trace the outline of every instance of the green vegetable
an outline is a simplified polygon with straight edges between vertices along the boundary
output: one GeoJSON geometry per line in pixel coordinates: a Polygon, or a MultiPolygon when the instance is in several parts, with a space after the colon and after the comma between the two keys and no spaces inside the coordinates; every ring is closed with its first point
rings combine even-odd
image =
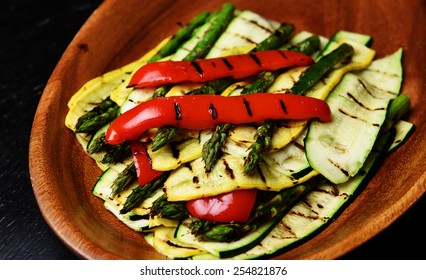
{"type": "Polygon", "coordinates": [[[207,12],[202,12],[196,16],[190,23],[180,28],[172,37],[149,61],[150,62],[156,61],[160,59],[169,55],[173,54],[182,43],[189,39],[196,28],[205,23],[208,18],[210,14],[207,12]]]}
{"type": "Polygon", "coordinates": [[[89,112],[85,114],[79,118],[77,123],[75,133],[86,133],[91,134],[95,132],[103,126],[108,123],[115,119],[117,114],[118,108],[117,104],[108,98],[104,100],[97,106],[89,112]]]}
{"type": "Polygon", "coordinates": [[[167,172],[161,175],[156,179],[149,183],[143,186],[138,186],[132,190],[132,192],[126,199],[126,201],[122,209],[120,210],[120,214],[124,214],[130,211],[131,210],[151,195],[158,189],[162,186],[164,182],[168,177],[169,173],[167,172]]]}
{"type": "Polygon", "coordinates": [[[184,59],[185,60],[192,60],[200,58],[205,57],[212,47],[213,45],[226,28],[234,15],[235,7],[232,3],[225,3],[222,8],[218,13],[216,17],[213,18],[212,23],[209,29],[203,37],[184,59]]]}
{"type": "Polygon", "coordinates": [[[114,181],[112,187],[112,195],[114,196],[126,189],[137,179],[136,173],[135,166],[134,162],[132,162],[120,173],[114,181]]]}
{"type": "Polygon", "coordinates": [[[166,196],[164,195],[155,200],[151,209],[151,216],[155,216],[172,220],[183,220],[189,217],[189,213],[186,207],[186,203],[184,202],[170,202],[168,201],[166,196]]]}
{"type": "Polygon", "coordinates": [[[321,79],[324,75],[330,71],[339,63],[343,63],[351,57],[354,51],[352,46],[348,44],[344,43],[336,49],[330,53],[324,56],[318,61],[309,68],[304,74],[301,79],[297,81],[291,89],[291,93],[301,95],[303,94],[321,79]]]}

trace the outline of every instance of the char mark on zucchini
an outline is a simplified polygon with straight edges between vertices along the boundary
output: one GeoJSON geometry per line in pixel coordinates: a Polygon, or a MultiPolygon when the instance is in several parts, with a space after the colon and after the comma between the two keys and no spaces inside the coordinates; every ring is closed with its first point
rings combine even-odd
{"type": "Polygon", "coordinates": [[[348,177],[349,176],[349,172],[342,167],[336,162],[333,159],[329,158],[328,157],[328,161],[344,174],[344,175],[348,177]]]}
{"type": "MultiPolygon", "coordinates": [[[[375,108],[371,108],[367,106],[356,98],[354,95],[349,92],[347,92],[347,96],[351,98],[355,103],[367,110],[372,111],[386,110],[386,108],[382,107],[375,108]]],[[[371,92],[369,91],[367,90],[367,92],[371,92]]]]}
{"type": "Polygon", "coordinates": [[[231,179],[235,179],[235,177],[233,169],[231,168],[226,160],[223,160],[223,163],[225,167],[225,170],[228,175],[231,179]]]}
{"type": "Polygon", "coordinates": [[[380,127],[381,124],[373,123],[371,123],[367,120],[360,118],[359,116],[353,115],[345,111],[344,111],[341,107],[338,111],[343,114],[353,119],[361,121],[366,123],[370,123],[371,125],[376,127],[380,127]]]}

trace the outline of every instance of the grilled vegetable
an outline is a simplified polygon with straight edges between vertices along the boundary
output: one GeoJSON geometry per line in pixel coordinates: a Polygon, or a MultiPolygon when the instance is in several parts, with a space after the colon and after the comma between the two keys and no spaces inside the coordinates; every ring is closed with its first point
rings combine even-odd
{"type": "Polygon", "coordinates": [[[112,195],[115,196],[124,190],[128,189],[130,186],[135,180],[137,178],[135,166],[134,162],[133,162],[126,166],[126,167],[113,182],[112,186],[112,195]]]}
{"type": "Polygon", "coordinates": [[[332,92],[326,100],[331,107],[333,112],[333,121],[328,126],[314,122],[310,125],[308,134],[306,138],[306,153],[309,161],[313,168],[322,174],[332,182],[337,184],[345,182],[351,177],[357,174],[371,150],[386,116],[388,105],[391,99],[395,98],[395,95],[387,92],[381,91],[371,86],[360,78],[352,74],[347,73],[342,81],[332,92]],[[317,153],[318,149],[323,152],[317,153]]]}
{"type": "Polygon", "coordinates": [[[318,118],[322,121],[326,122],[331,120],[327,104],[323,101],[314,98],[285,94],[265,94],[229,97],[205,95],[187,96],[180,96],[165,98],[157,98],[143,103],[115,119],[106,132],[106,143],[111,144],[120,144],[127,140],[134,140],[141,136],[147,129],[168,125],[191,129],[201,130],[215,127],[218,123],[232,123],[237,124],[258,122],[270,119],[289,119],[304,120],[314,118],[318,118]],[[228,110],[229,106],[234,110],[228,110]]]}
{"type": "Polygon", "coordinates": [[[143,185],[139,185],[133,189],[130,195],[126,197],[126,200],[123,206],[120,210],[120,214],[124,214],[128,212],[138,205],[146,199],[150,197],[153,193],[160,189],[162,185],[167,178],[169,174],[167,173],[162,173],[153,179],[149,182],[143,185]]]}
{"type": "Polygon", "coordinates": [[[138,183],[142,186],[152,181],[161,175],[164,172],[153,170],[151,166],[151,162],[147,152],[146,144],[138,141],[131,141],[130,144],[132,154],[134,161],[136,173],[138,179],[138,183]]]}
{"type": "Polygon", "coordinates": [[[185,82],[189,82],[200,83],[227,77],[232,77],[236,79],[247,77],[255,74],[261,71],[272,71],[285,68],[297,66],[306,66],[313,63],[313,59],[301,53],[284,50],[267,50],[252,53],[248,55],[234,55],[218,58],[203,59],[190,61],[163,61],[146,64],[135,73],[129,83],[130,87],[138,88],[145,87],[159,86],[167,84],[175,84],[185,82]]]}
{"type": "Polygon", "coordinates": [[[215,222],[247,222],[248,220],[255,202],[257,192],[254,188],[250,190],[238,190],[216,196],[191,200],[186,203],[186,207],[192,216],[203,220],[215,222]]]}
{"type": "Polygon", "coordinates": [[[79,118],[75,128],[75,133],[87,133],[91,134],[95,132],[103,126],[111,121],[116,118],[118,108],[117,104],[110,100],[110,98],[107,98],[103,101],[96,107],[79,118]]]}

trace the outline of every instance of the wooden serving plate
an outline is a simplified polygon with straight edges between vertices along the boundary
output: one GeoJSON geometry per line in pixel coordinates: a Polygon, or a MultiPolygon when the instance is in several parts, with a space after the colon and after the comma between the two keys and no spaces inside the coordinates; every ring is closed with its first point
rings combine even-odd
{"type": "MultiPolygon", "coordinates": [[[[185,23],[203,10],[213,11],[220,8],[224,1],[165,0],[161,1],[129,0],[109,0],[102,3],[76,35],[58,63],[42,95],[34,120],[30,144],[30,171],[34,192],[43,216],[56,234],[80,257],[90,259],[165,259],[145,242],[143,236],[126,227],[104,208],[101,200],[91,194],[92,187],[101,172],[90,158],[84,152],[71,131],[65,127],[64,120],[68,111],[67,104],[70,97],[87,81],[103,73],[124,65],[138,58],[176,30],[179,23],[185,23]]],[[[426,4],[423,0],[405,1],[368,1],[311,1],[307,0],[247,1],[232,1],[238,9],[249,9],[271,19],[295,24],[297,31],[304,30],[330,37],[338,28],[371,35],[375,38],[373,46],[379,57],[392,53],[400,47],[404,48],[404,81],[402,91],[410,96],[412,107],[408,120],[416,125],[415,132],[406,144],[389,156],[376,175],[361,194],[339,217],[317,236],[300,246],[275,258],[278,259],[335,259],[350,251],[379,233],[394,221],[422,196],[426,189],[426,142],[425,138],[426,70],[425,66],[426,54],[424,50],[426,39],[426,4]]]]}

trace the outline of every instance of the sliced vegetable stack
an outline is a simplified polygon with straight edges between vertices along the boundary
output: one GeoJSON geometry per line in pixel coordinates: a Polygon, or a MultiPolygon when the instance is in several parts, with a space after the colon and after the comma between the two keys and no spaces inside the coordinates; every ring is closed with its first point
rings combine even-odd
{"type": "Polygon", "coordinates": [[[413,124],[403,119],[411,107],[408,96],[400,92],[402,81],[402,48],[384,57],[376,58],[371,36],[340,30],[329,39],[306,31],[295,32],[294,24],[267,19],[252,11],[236,9],[232,3],[226,3],[218,11],[201,13],[170,37],[165,39],[139,60],[89,81],[71,98],[65,123],[103,172],[93,187],[93,194],[103,200],[105,208],[133,230],[140,232],[157,251],[172,259],[246,259],[267,258],[291,249],[314,235],[339,215],[368,182],[386,156],[407,140],[414,128],[413,124]]]}

